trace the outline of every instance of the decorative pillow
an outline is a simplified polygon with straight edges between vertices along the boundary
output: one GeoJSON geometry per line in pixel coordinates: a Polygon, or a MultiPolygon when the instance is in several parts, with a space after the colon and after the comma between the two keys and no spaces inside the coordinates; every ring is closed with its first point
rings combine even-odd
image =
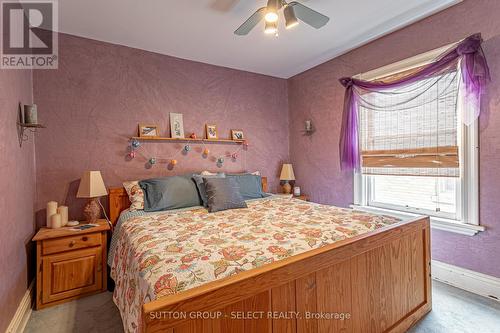
{"type": "Polygon", "coordinates": [[[129,197],[131,204],[129,208],[130,211],[143,210],[144,208],[144,193],[139,184],[139,181],[128,181],[123,183],[123,185],[129,197]]]}
{"type": "Polygon", "coordinates": [[[226,178],[230,178],[234,179],[240,188],[240,192],[244,200],[262,198],[266,196],[262,189],[262,180],[260,175],[255,175],[247,173],[245,174],[226,174],[226,178]]]}
{"type": "Polygon", "coordinates": [[[241,196],[238,184],[234,178],[204,178],[203,180],[206,190],[208,201],[208,212],[215,212],[230,209],[243,208],[247,208],[247,206],[242,196],[241,196]]]}
{"type": "Polygon", "coordinates": [[[208,201],[204,182],[203,181],[204,178],[225,178],[225,174],[223,173],[214,173],[202,172],[202,174],[193,174],[192,178],[196,184],[197,188],[203,204],[206,207],[208,207],[208,201]]]}
{"type": "Polygon", "coordinates": [[[159,178],[144,180],[139,182],[140,186],[144,192],[144,211],[150,212],[183,208],[202,205],[201,204],[197,188],[190,175],[186,175],[182,176],[176,176],[159,178]]]}

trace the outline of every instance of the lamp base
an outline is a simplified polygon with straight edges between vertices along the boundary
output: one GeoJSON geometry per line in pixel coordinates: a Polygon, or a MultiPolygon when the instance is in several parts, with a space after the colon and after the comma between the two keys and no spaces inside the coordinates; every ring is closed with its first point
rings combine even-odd
{"type": "Polygon", "coordinates": [[[101,214],[101,209],[98,200],[100,199],[98,198],[91,198],[84,208],[83,214],[85,218],[88,223],[96,223],[99,218],[100,220],[101,214]]]}
{"type": "Polygon", "coordinates": [[[282,186],[283,193],[286,194],[291,194],[291,186],[287,180],[282,186]]]}

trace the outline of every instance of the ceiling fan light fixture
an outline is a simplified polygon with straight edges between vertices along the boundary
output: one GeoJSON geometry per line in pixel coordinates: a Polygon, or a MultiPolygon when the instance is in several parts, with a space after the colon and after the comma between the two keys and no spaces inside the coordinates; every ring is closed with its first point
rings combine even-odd
{"type": "Polygon", "coordinates": [[[280,3],[280,0],[268,0],[265,17],[266,22],[271,22],[269,23],[277,22],[278,20],[278,11],[280,3]]]}
{"type": "Polygon", "coordinates": [[[294,27],[298,25],[300,23],[299,22],[295,14],[295,12],[293,6],[289,6],[289,5],[284,8],[285,24],[286,29],[289,29],[294,27]]]}
{"type": "Polygon", "coordinates": [[[263,31],[267,34],[274,34],[278,31],[277,22],[267,22],[266,20],[265,27],[265,31],[263,31]]]}
{"type": "Polygon", "coordinates": [[[265,16],[266,23],[267,22],[272,23],[277,22],[278,18],[278,14],[276,12],[272,12],[268,11],[265,16]]]}

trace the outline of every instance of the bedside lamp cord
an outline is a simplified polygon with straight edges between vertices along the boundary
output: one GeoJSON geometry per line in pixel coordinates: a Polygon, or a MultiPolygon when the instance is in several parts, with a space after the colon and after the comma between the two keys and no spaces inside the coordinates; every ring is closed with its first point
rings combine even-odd
{"type": "Polygon", "coordinates": [[[103,206],[100,200],[100,198],[98,198],[98,202],[101,207],[104,214],[107,222],[110,227],[111,231],[112,233],[113,231],[113,226],[109,219],[103,206]]]}

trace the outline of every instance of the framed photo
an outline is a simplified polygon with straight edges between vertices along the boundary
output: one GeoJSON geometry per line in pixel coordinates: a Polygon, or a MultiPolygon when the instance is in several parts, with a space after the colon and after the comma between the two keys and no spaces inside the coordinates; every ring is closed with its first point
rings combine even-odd
{"type": "Polygon", "coordinates": [[[158,137],[159,135],[159,130],[157,125],[149,125],[139,124],[139,137],[158,137]]]}
{"type": "Polygon", "coordinates": [[[206,135],[207,139],[217,139],[218,137],[216,125],[212,125],[206,124],[206,135]]]}
{"type": "Polygon", "coordinates": [[[170,121],[171,137],[174,138],[185,138],[183,124],[183,115],[179,113],[170,113],[170,121]]]}
{"type": "Polygon", "coordinates": [[[237,130],[233,129],[232,131],[231,129],[231,134],[232,140],[234,140],[241,141],[245,139],[244,136],[244,134],[242,130],[237,130]]]}

